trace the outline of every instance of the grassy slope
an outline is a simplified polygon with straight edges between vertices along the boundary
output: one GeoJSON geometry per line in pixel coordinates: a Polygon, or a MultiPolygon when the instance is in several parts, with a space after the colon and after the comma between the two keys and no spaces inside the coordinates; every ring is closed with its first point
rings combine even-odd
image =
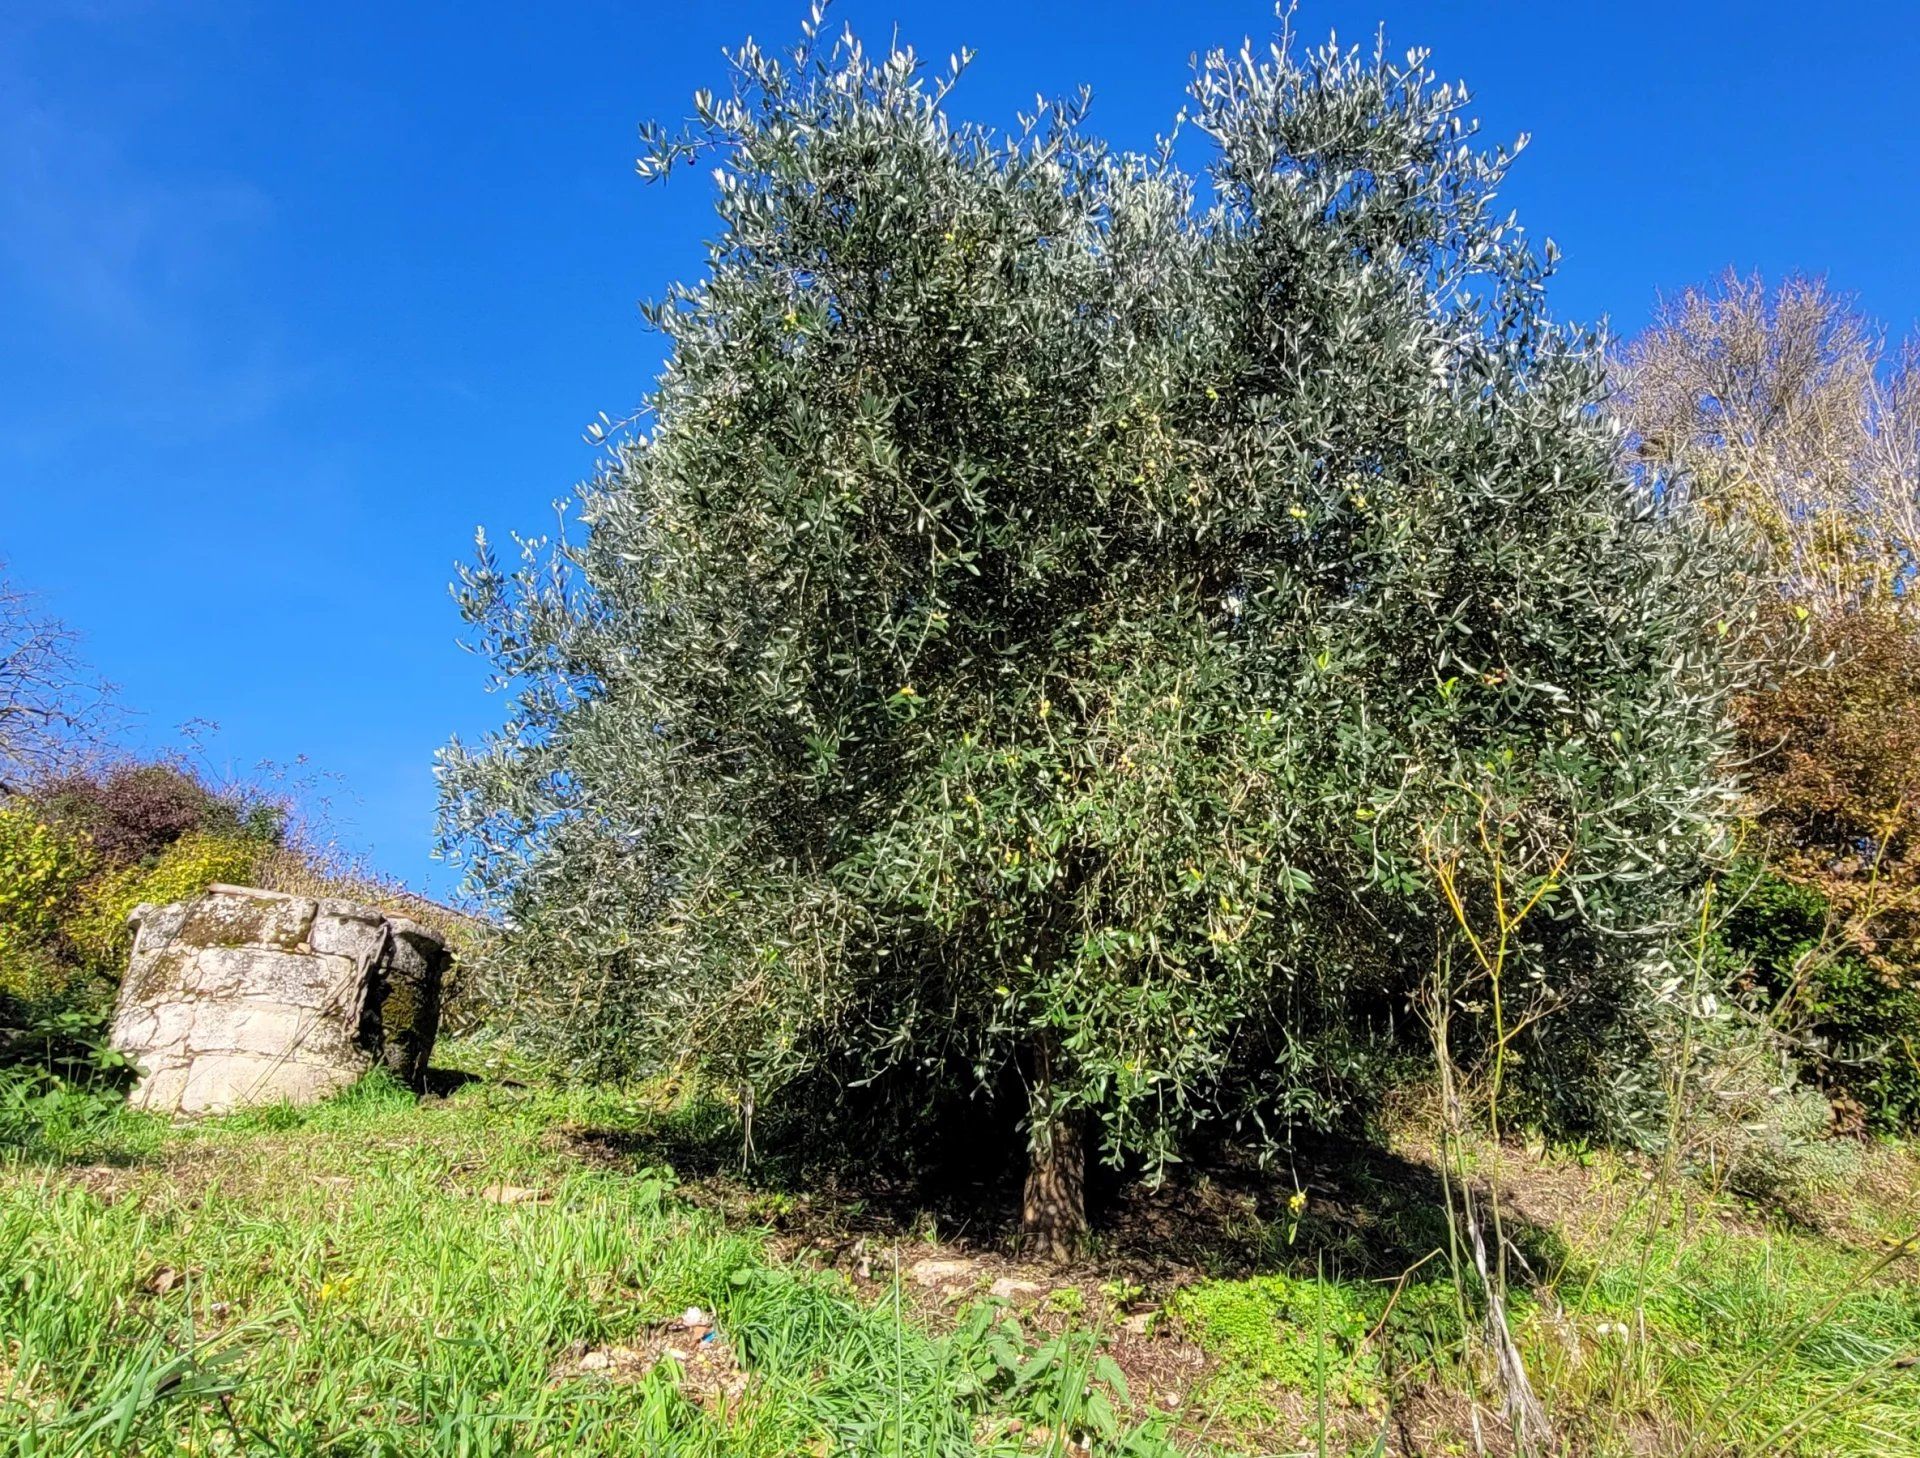
{"type": "MultiPolygon", "coordinates": [[[[182,1133],[125,1117],[79,1163],[42,1160],[0,1168],[0,1453],[819,1454],[1047,1453],[1165,1451],[1163,1427],[1182,1451],[1468,1452],[1475,1364],[1459,1357],[1460,1315],[1437,1259],[1407,1284],[1326,1274],[1348,1268],[1334,1228],[1309,1211],[1291,1241],[1274,1229],[1272,1269],[1192,1281],[1163,1297],[1157,1337],[1124,1336],[1109,1305],[1138,1293],[1089,1280],[1009,1311],[958,1291],[936,1304],[882,1260],[875,1280],[785,1263],[766,1231],[729,1225],[684,1197],[670,1171],[580,1160],[562,1127],[645,1132],[662,1114],[621,1093],[477,1087],[423,1106],[376,1084],[303,1116],[276,1110],[182,1133]],[[1097,1358],[1100,1342],[1126,1358],[1162,1347],[1197,1353],[1194,1379],[1174,1394],[1097,1358]],[[714,1343],[677,1324],[688,1306],[717,1315],[714,1343]]],[[[1558,1234],[1547,1299],[1524,1300],[1515,1320],[1531,1370],[1574,1452],[1920,1454],[1920,1372],[1898,1364],[1920,1352],[1920,1302],[1912,1257],[1888,1255],[1920,1184],[1905,1156],[1882,1154],[1877,1180],[1834,1207],[1824,1235],[1773,1228],[1717,1201],[1655,1203],[1638,1171],[1612,1159],[1531,1158],[1511,1152],[1507,1180],[1523,1208],[1558,1234]]]]}
{"type": "Polygon", "coordinates": [[[476,1089],[426,1107],[377,1086],[300,1117],[279,1111],[179,1135],[130,1118],[116,1130],[128,1163],[59,1168],[20,1164],[0,1177],[0,1452],[54,1454],[106,1452],[795,1454],[840,1452],[971,1453],[1017,1423],[1006,1452],[1042,1423],[1076,1427],[1105,1415],[1089,1398],[1086,1354],[1062,1347],[1045,1360],[984,1322],[933,1339],[831,1275],[798,1274],[768,1259],[763,1235],[733,1232],[673,1195],[670,1173],[579,1169],[547,1132],[561,1124],[632,1128],[649,1114],[619,1096],[476,1089]],[[690,1306],[716,1313],[728,1355],[714,1363],[676,1320],[690,1306]],[[683,1396],[671,1370],[641,1371],[666,1345],[683,1349],[704,1401],[683,1396]],[[753,1374],[743,1388],[730,1371],[735,1359],[753,1374]]]}

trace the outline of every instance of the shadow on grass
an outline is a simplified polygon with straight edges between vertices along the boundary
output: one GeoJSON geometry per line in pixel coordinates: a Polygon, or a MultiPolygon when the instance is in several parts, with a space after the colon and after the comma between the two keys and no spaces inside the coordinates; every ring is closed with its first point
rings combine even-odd
{"type": "MultiPolygon", "coordinates": [[[[905,1142],[868,1122],[841,1122],[818,1116],[760,1130],[752,1157],[744,1158],[740,1122],[726,1105],[696,1103],[672,1109],[643,1130],[575,1127],[560,1135],[576,1157],[601,1164],[672,1167],[688,1197],[733,1219],[764,1225],[800,1244],[828,1249],[929,1240],[984,1254],[1016,1252],[1024,1151],[1014,1129],[936,1115],[921,1138],[905,1142]]],[[[1306,1140],[1268,1164],[1228,1150],[1177,1168],[1157,1188],[1130,1170],[1090,1169],[1091,1262],[1105,1271],[1156,1285],[1204,1276],[1234,1278],[1270,1273],[1388,1282],[1418,1265],[1425,1279],[1448,1279],[1446,1186],[1433,1165],[1357,1141],[1306,1140]]],[[[1520,1281],[1565,1270],[1569,1252],[1557,1234],[1504,1201],[1500,1213],[1520,1281]]]]}
{"type": "MultiPolygon", "coordinates": [[[[1121,1264],[1143,1268],[1172,1260],[1220,1277],[1237,1278],[1273,1272],[1354,1280],[1390,1280],[1418,1265],[1433,1279],[1447,1279],[1449,1236],[1446,1185],[1434,1165],[1365,1143],[1327,1139],[1298,1142],[1289,1154],[1266,1166],[1230,1155],[1187,1169],[1156,1191],[1136,1182],[1115,1191],[1105,1243],[1121,1264]]],[[[1509,1201],[1502,1201],[1501,1226],[1517,1259],[1516,1280],[1563,1270],[1569,1254],[1557,1232],[1528,1218],[1509,1201]]]]}
{"type": "MultiPolygon", "coordinates": [[[[422,1095],[431,1098],[448,1098],[466,1087],[486,1081],[481,1074],[461,1069],[429,1067],[422,1075],[422,1095]]],[[[523,1086],[512,1080],[498,1080],[508,1086],[523,1086]]]]}

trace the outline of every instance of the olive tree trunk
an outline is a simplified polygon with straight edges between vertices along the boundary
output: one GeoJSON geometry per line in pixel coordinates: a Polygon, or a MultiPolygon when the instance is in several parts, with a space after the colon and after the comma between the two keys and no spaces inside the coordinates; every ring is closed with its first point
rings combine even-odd
{"type": "Polygon", "coordinates": [[[1023,1192],[1021,1233],[1024,1246],[1059,1263],[1072,1258],[1088,1229],[1085,1198],[1085,1149],[1078,1119],[1058,1112],[1052,1105],[1053,1051],[1044,1045],[1036,1052],[1032,1090],[1028,1169],[1023,1192]]]}

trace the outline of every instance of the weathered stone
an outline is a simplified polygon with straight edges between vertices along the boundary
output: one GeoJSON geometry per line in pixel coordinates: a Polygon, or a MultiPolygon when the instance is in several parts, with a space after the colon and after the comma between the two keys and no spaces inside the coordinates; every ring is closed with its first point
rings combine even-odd
{"type": "Polygon", "coordinates": [[[122,986],[110,1041],[143,1069],[130,1101],[135,1107],[173,1114],[215,1113],[263,1103],[310,1102],[337,1092],[380,1062],[416,1089],[422,1083],[437,1028],[440,988],[449,955],[439,938],[415,922],[347,901],[298,897],[218,884],[190,902],[136,908],[130,918],[137,936],[122,986]]]}
{"type": "Polygon", "coordinates": [[[386,962],[388,986],[382,1013],[385,1038],[385,1061],[392,1074],[415,1087],[425,1076],[439,1024],[441,990],[449,959],[448,949],[438,936],[412,920],[397,917],[390,919],[391,939],[386,962]]]}
{"type": "Polygon", "coordinates": [[[917,1284],[928,1287],[936,1287],[957,1282],[970,1282],[980,1266],[980,1261],[964,1258],[950,1259],[928,1258],[913,1263],[906,1272],[917,1284]]]}
{"type": "Polygon", "coordinates": [[[283,1057],[277,1058],[231,1052],[215,1052],[196,1057],[189,1070],[177,1106],[180,1113],[221,1112],[268,1103],[306,1104],[319,1101],[352,1084],[366,1069],[283,1057]]]}
{"type": "Polygon", "coordinates": [[[209,1002],[198,1007],[187,1046],[190,1053],[230,1053],[272,1058],[286,1056],[288,1050],[299,1050],[301,1058],[331,1061],[353,1056],[350,1043],[339,1023],[307,1009],[280,1003],[231,1003],[209,1002]]]}
{"type": "Polygon", "coordinates": [[[326,899],[318,903],[309,938],[313,952],[330,955],[344,955],[359,961],[370,961],[377,958],[390,933],[390,922],[386,915],[376,909],[337,899],[326,899]]]}
{"type": "Polygon", "coordinates": [[[253,946],[218,946],[203,948],[182,977],[181,992],[197,998],[247,998],[295,1006],[325,1006],[333,999],[350,995],[362,969],[348,957],[279,951],[253,946]]]}
{"type": "Polygon", "coordinates": [[[137,1107],[160,1109],[178,1109],[182,1104],[189,1072],[189,1064],[171,1064],[150,1068],[137,1089],[134,1102],[137,1107]]]}
{"type": "Polygon", "coordinates": [[[259,947],[291,952],[301,949],[313,924],[318,905],[311,899],[257,891],[249,888],[223,888],[220,895],[204,895],[188,903],[184,921],[175,937],[198,947],[259,947]]]}

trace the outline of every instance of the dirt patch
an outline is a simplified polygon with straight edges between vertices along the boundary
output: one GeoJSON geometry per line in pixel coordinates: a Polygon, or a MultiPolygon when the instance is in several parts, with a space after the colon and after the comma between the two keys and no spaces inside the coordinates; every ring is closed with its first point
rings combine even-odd
{"type": "MultiPolygon", "coordinates": [[[[1876,1254],[1912,1234],[1912,1223],[1905,1215],[1920,1206],[1920,1156],[1910,1147],[1881,1146],[1868,1149],[1861,1177],[1852,1185],[1827,1228],[1830,1237],[1855,1249],[1876,1254]],[[1902,1212],[1902,1218],[1889,1221],[1882,1212],[1902,1212]]],[[[1895,1263],[1910,1275],[1920,1260],[1920,1252],[1910,1251],[1895,1263]]]]}
{"type": "Polygon", "coordinates": [[[97,1198],[103,1204],[111,1205],[123,1198],[136,1181],[139,1172],[135,1167],[112,1165],[89,1165],[69,1168],[59,1172],[58,1181],[68,1187],[78,1189],[97,1198]]]}
{"type": "Polygon", "coordinates": [[[1431,1383],[1409,1387],[1396,1395],[1389,1425],[1387,1453],[1413,1455],[1479,1452],[1489,1458],[1511,1458],[1516,1453],[1510,1429],[1499,1411],[1475,1404],[1461,1393],[1431,1383]]]}
{"type": "MultiPolygon", "coordinates": [[[[813,1171],[806,1183],[773,1166],[749,1171],[683,1164],[678,1194],[732,1224],[767,1229],[774,1254],[789,1263],[842,1273],[866,1301],[897,1303],[928,1330],[950,1331],[978,1301],[997,1301],[1032,1342],[1074,1331],[1091,1332],[1126,1377],[1136,1413],[1167,1413],[1189,1437],[1218,1436],[1221,1420],[1204,1397],[1221,1364],[1163,1313],[1172,1292],[1204,1279],[1276,1273],[1390,1281],[1445,1246],[1447,1231],[1443,1180],[1419,1151],[1400,1152],[1328,1141],[1298,1148],[1283,1166],[1225,1159],[1183,1170],[1160,1186],[1108,1181],[1095,1204],[1096,1239],[1081,1259],[1060,1266],[1030,1259],[1018,1248],[1012,1210],[989,1202],[971,1209],[949,1191],[923,1192],[894,1179],[861,1180],[842,1170],[813,1171]]],[[[1526,1200],[1504,1199],[1509,1226],[1534,1270],[1558,1272],[1568,1256],[1547,1221],[1578,1206],[1591,1171],[1562,1169],[1514,1150],[1511,1162],[1539,1175],[1526,1200]]],[[[672,1153],[626,1133],[577,1127],[549,1132],[550,1147],[597,1166],[631,1169],[673,1160],[672,1153]]],[[[1300,1436],[1288,1393],[1271,1394],[1278,1422],[1296,1429],[1271,1435],[1282,1450],[1300,1436]]],[[[1378,1419],[1350,1410],[1341,1419],[1367,1428],[1365,1442],[1378,1432],[1378,1419]]]]}
{"type": "Polygon", "coordinates": [[[1127,1379],[1130,1392],[1143,1410],[1148,1408],[1168,1412],[1178,1412],[1189,1407],[1192,1395],[1210,1374],[1213,1366],[1202,1348],[1156,1327],[1146,1332],[1122,1330],[1110,1334],[1104,1345],[1127,1379]]]}
{"type": "Polygon", "coordinates": [[[581,1380],[620,1383],[639,1381],[661,1369],[688,1399],[712,1410],[724,1413],[744,1395],[749,1381],[733,1350],[706,1313],[691,1308],[681,1318],[647,1327],[632,1343],[592,1346],[581,1342],[553,1367],[549,1380],[554,1384],[581,1380]]]}
{"type": "MultiPolygon", "coordinates": [[[[1120,1276],[1104,1250],[1064,1267],[1023,1257],[997,1225],[938,1238],[939,1216],[922,1210],[902,1223],[898,1200],[864,1197],[839,1186],[793,1193],[761,1186],[735,1174],[710,1174],[679,1184],[676,1193],[732,1223],[768,1229],[770,1253],[785,1264],[840,1275],[866,1303],[898,1305],[924,1331],[950,1333],[980,1301],[1000,1306],[1028,1341],[1041,1342],[1073,1330],[1094,1332],[1100,1350],[1113,1359],[1125,1378],[1137,1417],[1160,1411],[1196,1437],[1210,1416],[1195,1403],[1195,1394],[1217,1370],[1217,1364],[1163,1320],[1158,1302],[1138,1280],[1120,1276]]],[[[648,1341],[573,1354],[556,1375],[637,1380],[662,1359],[662,1349],[689,1350],[684,1324],[669,1324],[650,1333],[648,1341]]],[[[549,1132],[545,1144],[601,1168],[631,1168],[643,1163],[619,1135],[573,1127],[549,1132]]],[[[1000,1433],[1045,1448],[1048,1435],[1037,1429],[1000,1433]]],[[[1191,1280],[1195,1267],[1163,1264],[1160,1269],[1191,1280]]],[[[696,1364],[683,1380],[712,1385],[696,1364]]]]}
{"type": "Polygon", "coordinates": [[[108,1205],[130,1198],[146,1200],[158,1197],[172,1203],[197,1204],[214,1185],[232,1188],[236,1174],[247,1172],[254,1160],[237,1160],[211,1148],[188,1148],[170,1149],[163,1156],[124,1163],[71,1166],[47,1170],[43,1177],[53,1184],[82,1190],[108,1205]]]}
{"type": "Polygon", "coordinates": [[[552,1202],[552,1195],[543,1189],[499,1183],[485,1185],[478,1193],[478,1198],[483,1202],[502,1205],[543,1204],[552,1202]]]}

